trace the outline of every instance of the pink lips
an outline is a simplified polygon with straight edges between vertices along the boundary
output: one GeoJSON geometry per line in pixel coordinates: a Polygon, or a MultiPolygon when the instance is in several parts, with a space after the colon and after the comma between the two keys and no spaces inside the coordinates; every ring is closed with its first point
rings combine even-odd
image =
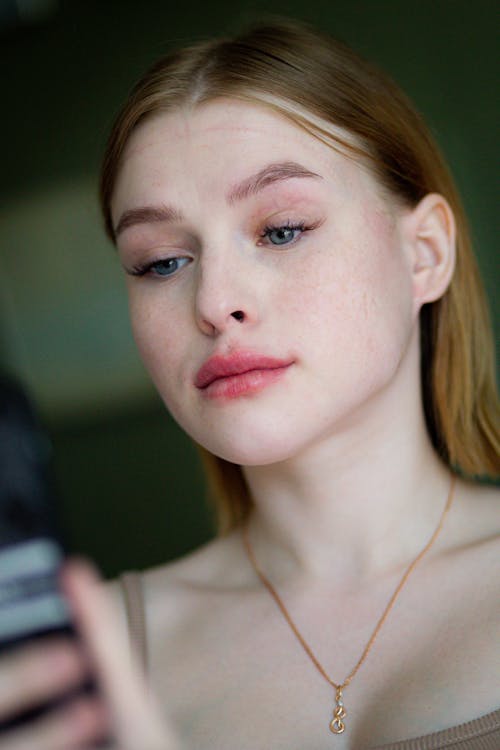
{"type": "Polygon", "coordinates": [[[196,387],[204,391],[206,396],[233,398],[254,391],[259,390],[274,381],[284,373],[293,360],[284,360],[248,352],[240,351],[227,356],[216,355],[208,359],[201,367],[196,375],[194,383],[196,387]]]}

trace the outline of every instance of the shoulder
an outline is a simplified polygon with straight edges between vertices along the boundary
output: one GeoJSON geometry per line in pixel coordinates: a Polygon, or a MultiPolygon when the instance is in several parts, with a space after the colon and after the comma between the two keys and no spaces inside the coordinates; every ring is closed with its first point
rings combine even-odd
{"type": "Polygon", "coordinates": [[[447,528],[440,561],[441,570],[446,571],[447,575],[464,593],[463,606],[468,606],[466,593],[475,599],[480,597],[484,607],[494,606],[498,599],[495,593],[498,589],[498,577],[495,572],[498,558],[500,539],[500,488],[490,485],[460,480],[457,483],[455,500],[446,523],[447,528]]]}
{"type": "Polygon", "coordinates": [[[192,588],[196,589],[221,585],[237,584],[240,580],[239,566],[233,566],[237,559],[240,563],[242,549],[239,531],[234,531],[224,536],[218,536],[183,556],[167,563],[143,571],[143,578],[150,589],[160,586],[167,585],[171,587],[192,588]]]}
{"type": "Polygon", "coordinates": [[[500,490],[494,486],[460,480],[457,484],[455,501],[448,519],[447,540],[441,554],[437,556],[434,570],[435,580],[427,584],[439,599],[444,612],[449,614],[449,621],[455,623],[456,628],[460,622],[462,636],[469,632],[471,654],[483,650],[486,665],[497,647],[497,627],[499,612],[499,581],[497,572],[500,541],[500,490]],[[451,605],[448,612],[447,602],[451,605]]]}
{"type": "MultiPolygon", "coordinates": [[[[244,561],[239,533],[235,531],[225,536],[217,537],[198,548],[175,560],[139,572],[148,629],[154,628],[156,624],[168,622],[170,629],[176,629],[193,616],[198,608],[205,606],[207,597],[243,589],[248,578],[249,571],[243,569],[242,561],[244,561]]],[[[104,583],[108,593],[123,628],[128,629],[126,608],[122,581],[121,577],[104,583]]]]}
{"type": "Polygon", "coordinates": [[[473,548],[477,550],[491,546],[500,540],[500,487],[490,484],[479,483],[461,479],[457,483],[456,494],[453,511],[450,515],[449,521],[451,537],[457,549],[469,549],[473,548]]]}
{"type": "Polygon", "coordinates": [[[203,594],[215,595],[241,589],[247,579],[247,571],[242,570],[243,557],[240,537],[238,532],[233,532],[227,535],[215,538],[184,556],[168,563],[143,571],[145,594],[149,603],[160,600],[165,602],[165,607],[175,599],[177,606],[180,598],[185,604],[203,594]]]}

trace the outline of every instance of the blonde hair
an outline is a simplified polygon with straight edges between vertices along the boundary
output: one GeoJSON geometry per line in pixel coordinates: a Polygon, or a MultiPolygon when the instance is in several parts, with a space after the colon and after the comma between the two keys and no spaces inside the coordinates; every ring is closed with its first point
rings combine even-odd
{"type": "MultiPolygon", "coordinates": [[[[300,24],[284,21],[259,26],[232,38],[206,41],[174,52],[159,60],[136,85],[114,124],[103,160],[100,189],[102,209],[107,233],[114,240],[110,206],[124,148],[132,132],[145,118],[182,106],[193,106],[225,96],[273,108],[315,136],[366,161],[384,189],[408,206],[415,206],[428,192],[443,194],[453,210],[457,226],[457,265],[452,281],[442,299],[424,306],[421,312],[421,377],[423,402],[428,433],[437,452],[452,470],[472,477],[499,475],[498,401],[495,388],[493,340],[486,301],[470,241],[466,218],[456,189],[444,161],[425,124],[409,100],[391,80],[343,44],[300,24]],[[353,141],[339,137],[337,127],[354,136],[353,141]]],[[[252,502],[241,468],[200,449],[216,507],[219,533],[230,531],[246,517],[252,502]]]]}

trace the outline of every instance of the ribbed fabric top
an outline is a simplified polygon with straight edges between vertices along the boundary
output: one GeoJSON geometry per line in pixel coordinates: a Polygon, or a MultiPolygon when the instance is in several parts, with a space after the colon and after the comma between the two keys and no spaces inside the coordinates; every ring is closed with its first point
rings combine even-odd
{"type": "MultiPolygon", "coordinates": [[[[473,720],[440,731],[414,738],[363,749],[364,750],[500,750],[500,707],[499,709],[473,720]]],[[[145,622],[144,604],[140,573],[134,572],[123,573],[120,579],[123,591],[129,627],[129,632],[132,649],[138,654],[147,675],[148,671],[148,659],[145,622]]]]}

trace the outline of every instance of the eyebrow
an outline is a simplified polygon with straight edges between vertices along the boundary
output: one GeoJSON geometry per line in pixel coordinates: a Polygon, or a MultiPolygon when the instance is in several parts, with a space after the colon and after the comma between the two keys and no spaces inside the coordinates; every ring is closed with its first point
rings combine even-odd
{"type": "Polygon", "coordinates": [[[121,216],[114,231],[116,237],[127,228],[140,224],[164,222],[171,222],[180,221],[184,218],[179,210],[167,205],[161,205],[157,206],[147,206],[126,210],[121,216]]]}
{"type": "MultiPolygon", "coordinates": [[[[225,198],[230,205],[243,200],[257,193],[266,187],[274,183],[295,178],[308,178],[323,179],[320,175],[295,162],[290,161],[269,164],[257,172],[230,188],[225,198]]],[[[165,222],[178,222],[183,220],[183,214],[174,207],[163,204],[158,206],[147,206],[126,210],[121,216],[115,229],[115,237],[130,227],[141,224],[165,222]]]]}
{"type": "Polygon", "coordinates": [[[321,176],[311,171],[298,163],[289,161],[269,164],[255,174],[245,179],[241,182],[231,188],[227,196],[227,200],[229,204],[242,200],[258,192],[269,185],[273,183],[294,178],[313,178],[322,179],[321,176]]]}

